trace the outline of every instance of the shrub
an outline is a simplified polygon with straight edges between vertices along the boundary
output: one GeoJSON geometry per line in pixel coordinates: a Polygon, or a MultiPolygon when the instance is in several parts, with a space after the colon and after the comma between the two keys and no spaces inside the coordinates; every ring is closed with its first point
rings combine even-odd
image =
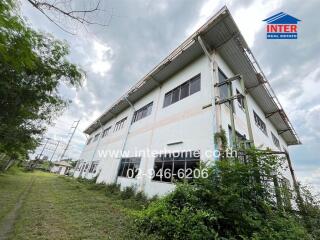
{"type": "Polygon", "coordinates": [[[90,184],[87,189],[90,190],[97,190],[95,191],[104,190],[106,188],[105,184],[90,184]]]}
{"type": "Polygon", "coordinates": [[[161,239],[279,239],[312,239],[301,221],[301,216],[289,211],[284,213],[283,208],[278,207],[273,194],[273,188],[261,182],[261,176],[272,176],[279,171],[279,163],[281,166],[281,159],[275,159],[273,156],[263,157],[253,151],[250,162],[243,163],[232,160],[218,161],[212,166],[208,168],[208,178],[195,179],[192,183],[179,183],[174,191],[170,194],[159,200],[152,202],[148,208],[138,214],[136,221],[137,228],[149,234],[156,234],[161,239]]]}
{"type": "Polygon", "coordinates": [[[138,191],[135,195],[135,200],[143,204],[147,204],[148,203],[148,199],[144,192],[140,191],[138,191]]]}
{"type": "Polygon", "coordinates": [[[120,192],[120,184],[114,183],[110,183],[112,184],[106,184],[105,189],[106,187],[106,195],[109,196],[118,195],[120,192]]]}
{"type": "Polygon", "coordinates": [[[135,187],[133,186],[128,186],[124,188],[120,193],[120,198],[124,200],[127,199],[133,198],[135,195],[135,187]]]}
{"type": "Polygon", "coordinates": [[[157,195],[155,195],[148,200],[151,202],[153,202],[159,200],[159,196],[157,195]]]}

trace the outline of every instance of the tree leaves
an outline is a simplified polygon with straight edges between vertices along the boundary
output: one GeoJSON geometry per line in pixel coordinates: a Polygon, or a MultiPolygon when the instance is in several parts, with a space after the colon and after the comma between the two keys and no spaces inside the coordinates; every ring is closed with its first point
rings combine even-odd
{"type": "Polygon", "coordinates": [[[68,45],[64,42],[55,39],[51,35],[37,32],[29,27],[19,15],[18,17],[14,2],[11,0],[0,1],[0,152],[4,153],[9,156],[13,155],[17,152],[25,154],[30,150],[35,148],[41,136],[45,130],[45,126],[67,106],[67,102],[59,94],[58,89],[60,84],[63,83],[73,87],[80,87],[84,76],[83,72],[75,65],[69,62],[66,57],[69,52],[68,45]]]}

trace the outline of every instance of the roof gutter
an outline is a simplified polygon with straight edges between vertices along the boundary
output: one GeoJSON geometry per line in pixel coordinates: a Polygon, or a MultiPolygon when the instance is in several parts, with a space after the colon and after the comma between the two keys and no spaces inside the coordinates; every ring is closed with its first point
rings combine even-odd
{"type": "Polygon", "coordinates": [[[95,129],[91,131],[90,132],[90,128],[94,127],[95,123],[99,120],[106,114],[109,112],[126,97],[128,97],[138,88],[143,85],[146,80],[152,79],[154,75],[155,75],[162,70],[168,65],[178,56],[196,42],[198,36],[202,33],[215,22],[215,21],[223,12],[227,11],[227,7],[225,6],[224,6],[202,26],[187,39],[178,47],[173,51],[162,61],[154,68],[144,77],[139,81],[128,91],[114,104],[109,108],[95,120],[93,124],[89,125],[83,132],[88,134],[92,133],[95,129]]]}

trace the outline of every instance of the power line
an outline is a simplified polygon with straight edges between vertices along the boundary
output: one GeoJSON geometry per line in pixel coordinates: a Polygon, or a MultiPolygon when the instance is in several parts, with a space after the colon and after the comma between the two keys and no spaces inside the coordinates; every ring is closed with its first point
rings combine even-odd
{"type": "Polygon", "coordinates": [[[53,153],[49,161],[49,165],[48,168],[49,168],[48,171],[50,169],[51,163],[55,154],[58,147],[60,143],[60,141],[58,141],[53,153]]]}
{"type": "Polygon", "coordinates": [[[73,122],[71,129],[73,129],[72,133],[66,146],[60,158],[60,162],[62,160],[66,152],[67,151],[71,141],[77,128],[79,124],[80,120],[76,121],[73,122]],[[75,124],[77,125],[73,126],[75,124]]]}

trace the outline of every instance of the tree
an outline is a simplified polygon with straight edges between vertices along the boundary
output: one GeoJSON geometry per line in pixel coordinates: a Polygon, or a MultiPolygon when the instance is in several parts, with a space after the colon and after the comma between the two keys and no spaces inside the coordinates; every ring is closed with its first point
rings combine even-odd
{"type": "Polygon", "coordinates": [[[303,193],[307,208],[308,220],[302,215],[306,212],[300,212],[290,205],[295,201],[293,193],[288,187],[282,173],[284,165],[283,158],[254,149],[250,149],[240,158],[227,158],[208,166],[208,175],[189,182],[179,183],[174,191],[160,200],[154,202],[146,209],[139,213],[136,221],[137,229],[151,235],[155,235],[157,239],[260,239],[268,240],[283,239],[319,239],[319,222],[320,216],[319,203],[310,195],[303,193]]]}
{"type": "MultiPolygon", "coordinates": [[[[75,34],[77,26],[80,25],[85,27],[91,25],[95,25],[106,26],[110,23],[103,23],[95,20],[96,18],[96,13],[104,10],[100,9],[100,0],[83,1],[63,0],[59,1],[45,0],[27,0],[32,6],[43,14],[46,18],[57,26],[62,30],[71,34],[75,34]],[[75,8],[75,5],[81,5],[83,3],[81,8],[75,8]],[[76,29],[70,29],[74,27],[76,29]],[[74,3],[77,2],[77,4],[74,3]]],[[[112,19],[113,14],[112,11],[109,17],[108,22],[112,19]]],[[[104,16],[108,15],[104,13],[104,16]]]]}
{"type": "Polygon", "coordinates": [[[66,58],[69,52],[68,45],[64,42],[54,39],[54,37],[48,34],[37,32],[29,27],[19,15],[14,0],[0,1],[0,84],[0,153],[4,154],[11,159],[19,158],[20,156],[25,157],[29,151],[35,149],[48,124],[67,106],[68,101],[62,98],[57,90],[62,83],[74,87],[80,87],[84,75],[79,67],[69,62],[66,58]]]}

